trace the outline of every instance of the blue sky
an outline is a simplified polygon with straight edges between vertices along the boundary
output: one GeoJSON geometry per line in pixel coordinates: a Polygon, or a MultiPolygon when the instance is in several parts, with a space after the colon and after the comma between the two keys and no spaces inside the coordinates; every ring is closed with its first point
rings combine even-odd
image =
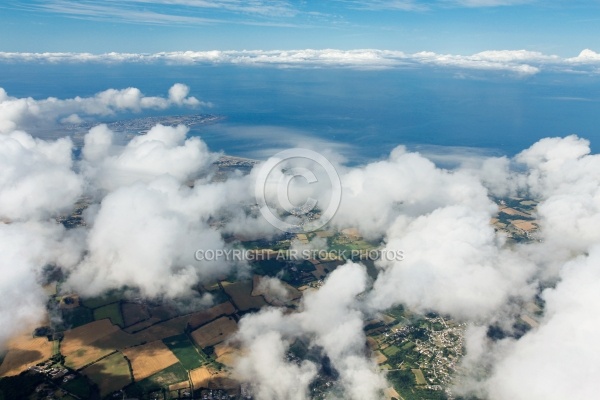
{"type": "Polygon", "coordinates": [[[107,0],[100,1],[80,0],[5,1],[0,6],[0,52],[146,52],[196,50],[288,49],[325,48],[348,49],[372,48],[416,52],[425,50],[439,53],[470,54],[486,50],[523,49],[564,56],[576,56],[584,47],[600,51],[600,0],[579,1],[473,0],[329,0],[325,1],[247,0],[107,0]]]}

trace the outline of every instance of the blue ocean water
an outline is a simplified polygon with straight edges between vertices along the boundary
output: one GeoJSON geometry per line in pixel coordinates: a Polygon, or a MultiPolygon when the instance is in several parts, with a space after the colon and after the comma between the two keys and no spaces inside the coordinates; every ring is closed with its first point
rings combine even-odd
{"type": "MultiPolygon", "coordinates": [[[[240,156],[257,156],[257,149],[288,145],[299,140],[340,144],[352,159],[373,159],[383,157],[399,143],[416,149],[422,146],[454,146],[481,149],[497,154],[513,155],[543,137],[576,134],[591,140],[594,153],[600,151],[600,75],[587,75],[544,73],[522,78],[498,72],[461,72],[430,68],[385,70],[309,69],[233,66],[104,65],[84,64],[53,65],[49,64],[0,64],[0,85],[12,96],[33,98],[88,96],[108,88],[138,87],[147,95],[164,95],[174,82],[189,84],[195,97],[212,103],[214,107],[200,111],[227,117],[223,122],[195,130],[193,134],[202,136],[212,149],[240,156]]],[[[169,113],[176,114],[196,112],[184,109],[170,109],[169,113]]]]}

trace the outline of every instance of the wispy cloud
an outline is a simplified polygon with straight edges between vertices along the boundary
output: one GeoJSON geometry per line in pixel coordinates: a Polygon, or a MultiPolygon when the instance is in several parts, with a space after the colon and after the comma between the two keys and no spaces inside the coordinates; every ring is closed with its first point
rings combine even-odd
{"type": "Polygon", "coordinates": [[[451,0],[450,3],[454,3],[457,5],[468,7],[488,7],[511,6],[524,4],[536,2],[534,0],[451,0]]]}
{"type": "Polygon", "coordinates": [[[35,1],[31,3],[15,5],[16,7],[33,11],[38,11],[58,14],[73,18],[104,21],[108,20],[128,23],[151,24],[177,24],[188,25],[211,24],[237,24],[283,26],[293,26],[288,20],[300,12],[286,1],[280,0],[269,1],[265,0],[218,0],[214,1],[196,0],[127,0],[123,1],[107,0],[100,2],[89,0],[74,1],[70,0],[51,0],[49,1],[35,1]]]}
{"type": "MultiPolygon", "coordinates": [[[[10,7],[57,14],[72,18],[94,20],[144,24],[185,24],[189,25],[206,24],[243,24],[277,26],[291,26],[302,25],[316,15],[323,17],[328,21],[331,16],[322,12],[322,4],[284,0],[110,0],[99,1],[91,0],[34,0],[30,2],[9,1],[5,7],[10,7]]],[[[335,0],[326,7],[343,13],[343,9],[379,11],[422,11],[453,7],[491,7],[515,5],[533,2],[537,0],[335,0]]]]}
{"type": "Polygon", "coordinates": [[[270,16],[295,16],[299,11],[287,1],[279,0],[273,0],[269,1],[261,0],[213,0],[209,1],[203,0],[129,0],[126,2],[134,4],[137,3],[144,4],[173,5],[182,6],[199,9],[223,10],[250,14],[270,16]]]}
{"type": "Polygon", "coordinates": [[[423,11],[438,8],[463,7],[473,8],[482,7],[488,7],[509,6],[518,5],[535,2],[537,0],[338,0],[342,3],[345,3],[350,7],[358,9],[375,11],[388,10],[411,11],[423,11]]]}
{"type": "Polygon", "coordinates": [[[429,8],[428,2],[426,2],[415,0],[341,0],[342,3],[346,3],[349,7],[362,10],[369,10],[373,11],[388,10],[415,11],[422,11],[429,8]]]}
{"type": "Polygon", "coordinates": [[[519,76],[533,75],[543,70],[550,71],[585,73],[600,73],[600,54],[588,49],[584,50],[576,57],[567,58],[524,50],[514,50],[486,51],[470,55],[443,54],[424,51],[410,54],[398,51],[367,49],[349,50],[326,49],[284,50],[223,51],[192,51],[149,53],[106,53],[102,54],[82,53],[20,53],[0,52],[0,62],[90,63],[159,63],[185,65],[190,64],[221,64],[303,68],[324,68],[329,67],[363,69],[381,69],[429,66],[448,69],[493,71],[506,72],[519,76]]]}

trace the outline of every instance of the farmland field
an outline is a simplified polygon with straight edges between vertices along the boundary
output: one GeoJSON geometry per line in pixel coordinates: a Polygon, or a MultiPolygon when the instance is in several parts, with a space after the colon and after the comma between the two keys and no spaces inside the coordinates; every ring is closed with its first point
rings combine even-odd
{"type": "Polygon", "coordinates": [[[193,386],[195,390],[199,388],[204,388],[208,387],[208,383],[212,375],[210,370],[206,367],[203,367],[190,371],[190,375],[193,386]]]}
{"type": "Polygon", "coordinates": [[[267,304],[263,298],[259,296],[255,297],[251,296],[253,288],[253,284],[251,280],[246,281],[239,281],[234,283],[226,282],[221,282],[226,293],[231,297],[233,302],[240,311],[247,311],[253,309],[260,309],[267,304]]]}
{"type": "Polygon", "coordinates": [[[210,308],[206,310],[196,312],[190,315],[189,320],[189,324],[194,328],[198,327],[221,316],[234,314],[236,311],[234,307],[231,302],[227,301],[210,308]]]}
{"type": "Polygon", "coordinates": [[[233,389],[239,387],[239,383],[230,377],[229,373],[225,372],[219,372],[213,375],[212,375],[208,385],[209,389],[233,389]]]}
{"type": "Polygon", "coordinates": [[[124,327],[125,325],[121,312],[120,305],[119,303],[113,303],[108,305],[97,308],[93,310],[94,318],[95,320],[99,320],[109,318],[112,323],[121,327],[124,327]]]}
{"type": "Polygon", "coordinates": [[[92,390],[89,380],[84,376],[80,376],[62,385],[62,389],[63,388],[76,395],[83,399],[87,399],[91,398],[92,390]]]}
{"type": "Polygon", "coordinates": [[[144,330],[135,333],[135,337],[142,342],[151,342],[164,339],[165,338],[178,335],[185,330],[188,322],[188,316],[183,316],[155,324],[144,330]]]}
{"type": "Polygon", "coordinates": [[[141,388],[145,392],[149,392],[161,388],[168,388],[172,385],[184,382],[189,382],[189,377],[187,372],[180,363],[176,363],[136,383],[137,386],[141,388]]]}
{"type": "Polygon", "coordinates": [[[130,372],[129,365],[127,361],[121,353],[115,353],[87,367],[81,371],[86,376],[99,387],[101,396],[105,396],[122,388],[132,382],[132,378],[130,372]]]}
{"type": "Polygon", "coordinates": [[[233,334],[237,329],[237,323],[232,319],[228,317],[222,317],[192,332],[192,337],[198,346],[202,348],[209,346],[213,346],[225,340],[233,334]]]}
{"type": "Polygon", "coordinates": [[[424,376],[423,371],[422,373],[421,369],[413,369],[411,370],[415,376],[416,381],[417,385],[423,385],[427,383],[424,376]]]}
{"type": "Polygon", "coordinates": [[[201,355],[186,334],[179,335],[163,339],[163,343],[173,352],[185,369],[190,370],[201,367],[206,357],[204,354],[201,355]]]}
{"type": "Polygon", "coordinates": [[[240,350],[228,344],[224,343],[221,343],[213,347],[216,361],[226,366],[233,367],[238,358],[240,354],[240,350]]]}
{"type": "Polygon", "coordinates": [[[149,318],[150,317],[149,313],[145,307],[139,304],[133,303],[123,303],[121,307],[122,310],[122,314],[125,326],[129,326],[134,325],[149,318]]]}
{"type": "Polygon", "coordinates": [[[253,275],[253,288],[251,293],[251,297],[262,296],[264,300],[270,304],[280,306],[285,304],[292,300],[298,300],[302,295],[302,293],[294,287],[284,282],[280,281],[282,286],[286,291],[286,296],[276,295],[275,296],[263,282],[269,278],[258,275],[253,275]]]}
{"type": "Polygon", "coordinates": [[[92,344],[98,340],[119,330],[118,326],[111,324],[110,320],[104,320],[96,321],[86,325],[67,331],[61,344],[61,351],[65,358],[65,365],[74,369],[78,369],[94,361],[111,353],[114,349],[98,347],[92,344]]]}
{"type": "Polygon", "coordinates": [[[92,345],[83,345],[73,352],[68,355],[65,359],[65,366],[74,369],[79,369],[93,362],[114,352],[114,349],[104,349],[96,347],[92,345]]]}
{"type": "Polygon", "coordinates": [[[129,347],[135,346],[143,343],[134,335],[129,334],[121,330],[118,330],[95,341],[91,344],[97,347],[119,350],[129,347]]]}
{"type": "Polygon", "coordinates": [[[65,309],[61,310],[62,314],[62,324],[61,324],[64,329],[73,329],[84,325],[94,321],[93,312],[89,309],[85,307],[77,307],[70,309],[65,309]]]}
{"type": "Polygon", "coordinates": [[[179,316],[178,311],[174,308],[170,306],[166,305],[159,305],[149,308],[149,312],[152,318],[157,318],[163,321],[165,321],[179,316]]]}
{"type": "Polygon", "coordinates": [[[120,291],[113,291],[102,296],[88,298],[84,299],[80,299],[85,307],[92,309],[98,308],[112,303],[115,303],[122,299],[123,295],[120,291]]]}
{"type": "Polygon", "coordinates": [[[168,389],[170,390],[168,391],[176,391],[182,389],[186,389],[190,388],[190,382],[191,381],[188,380],[184,381],[169,385],[168,389]]]}
{"type": "Polygon", "coordinates": [[[179,362],[176,357],[162,341],[154,341],[154,342],[143,345],[130,348],[123,351],[123,353],[130,362],[132,367],[135,381],[140,381],[179,362]]]}
{"type": "Polygon", "coordinates": [[[8,352],[4,358],[0,366],[0,377],[17,375],[28,368],[29,366],[34,365],[51,357],[53,349],[53,342],[49,342],[46,337],[32,338],[30,331],[24,334],[16,337],[8,343],[8,352]]]}
{"type": "Polygon", "coordinates": [[[133,325],[129,326],[125,329],[124,330],[129,333],[135,333],[151,326],[160,322],[161,320],[157,318],[151,318],[138,322],[133,325]]]}
{"type": "Polygon", "coordinates": [[[387,358],[383,353],[379,351],[375,351],[374,354],[375,359],[377,364],[381,364],[386,362],[387,360],[387,358]]]}
{"type": "Polygon", "coordinates": [[[386,356],[390,357],[395,355],[400,352],[400,348],[399,348],[396,346],[392,345],[384,349],[383,352],[386,356]]]}

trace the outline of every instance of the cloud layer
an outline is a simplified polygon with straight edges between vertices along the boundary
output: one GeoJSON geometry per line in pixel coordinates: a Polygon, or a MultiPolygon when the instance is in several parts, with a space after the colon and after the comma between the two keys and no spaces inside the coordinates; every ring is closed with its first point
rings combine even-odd
{"type": "Polygon", "coordinates": [[[114,89],[109,89],[98,93],[93,97],[65,99],[50,98],[39,100],[31,98],[17,98],[9,96],[4,89],[0,87],[0,133],[7,133],[19,129],[32,129],[44,127],[58,123],[81,123],[85,117],[107,116],[127,112],[138,112],[149,109],[159,110],[174,106],[198,107],[210,105],[189,96],[189,88],[185,85],[177,83],[169,89],[168,97],[144,96],[138,88],[114,89]]]}
{"type": "MultiPolygon", "coordinates": [[[[195,64],[224,64],[258,66],[293,67],[339,67],[364,69],[422,67],[426,66],[442,68],[506,72],[521,76],[533,75],[541,71],[562,72],[574,73],[579,72],[596,73],[600,72],[600,54],[588,49],[583,50],[578,56],[567,58],[525,50],[502,50],[486,51],[470,55],[442,54],[425,51],[410,54],[399,51],[368,49],[346,50],[329,49],[281,50],[225,51],[196,51],[164,52],[151,54],[139,53],[106,53],[102,54],[80,53],[18,53],[0,52],[0,62],[90,63],[162,63],[182,65],[195,64]]],[[[129,97],[136,98],[139,94],[129,92],[129,97]]],[[[156,100],[147,100],[149,106],[156,100]]]]}
{"type": "MultiPolygon", "coordinates": [[[[470,324],[465,343],[468,351],[456,389],[494,399],[591,397],[599,390],[595,379],[600,350],[593,336],[600,326],[596,313],[600,283],[600,156],[590,152],[589,141],[575,136],[542,139],[513,158],[480,158],[451,170],[440,168],[422,155],[398,146],[386,159],[356,167],[338,166],[344,197],[332,225],[337,228],[356,228],[366,237],[380,241],[383,250],[404,251],[405,259],[378,261],[379,275],[372,281],[362,264],[349,262],[333,271],[320,289],[306,292],[295,312],[273,306],[242,318],[236,340],[246,349],[235,370],[238,378],[250,383],[257,399],[310,399],[310,384],[322,366],[316,361],[290,361],[286,354],[293,341],[302,340],[313,353],[330,363],[344,399],[376,399],[387,383],[367,350],[363,327],[368,319],[398,303],[417,313],[437,312],[470,324]],[[498,209],[491,198],[494,194],[526,196],[539,200],[536,216],[540,226],[536,242],[514,245],[489,224],[498,209]],[[492,323],[509,329],[536,294],[547,304],[539,325],[519,339],[490,340],[485,332],[492,323]]],[[[79,161],[72,158],[73,142],[67,138],[55,140],[36,139],[24,131],[32,119],[44,124],[75,115],[90,116],[152,108],[199,105],[184,85],[174,85],[166,97],[145,97],[138,89],[108,90],[89,98],[35,100],[11,98],[1,90],[0,183],[0,346],[20,329],[40,322],[44,314],[46,298],[41,286],[46,265],[57,265],[69,275],[63,288],[92,296],[113,288],[130,287],[149,298],[177,298],[194,295],[193,286],[246,268],[243,263],[198,261],[193,258],[197,249],[226,250],[233,245],[224,239],[232,233],[268,237],[276,232],[254,210],[254,186],[259,166],[248,175],[234,174],[225,182],[213,180],[211,166],[216,157],[199,138],[187,138],[187,128],[158,126],[122,145],[115,144],[112,131],[102,124],[87,132],[79,161]],[[84,214],[85,226],[68,231],[56,219],[69,214],[81,199],[90,204],[84,214]]],[[[284,286],[274,277],[264,283],[274,297],[285,297],[284,286]]],[[[531,58],[531,53],[485,55],[492,58],[531,58]]],[[[316,240],[308,245],[320,249],[326,243],[316,240]]]]}

